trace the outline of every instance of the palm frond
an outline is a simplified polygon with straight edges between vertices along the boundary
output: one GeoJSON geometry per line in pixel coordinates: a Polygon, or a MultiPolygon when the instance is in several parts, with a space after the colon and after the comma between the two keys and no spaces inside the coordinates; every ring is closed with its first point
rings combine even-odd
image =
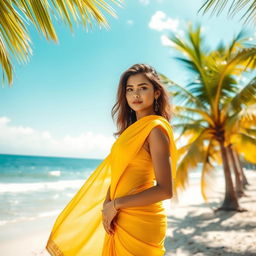
{"type": "Polygon", "coordinates": [[[201,35],[201,30],[199,25],[194,31],[191,24],[188,24],[188,34],[187,32],[188,41],[183,40],[183,39],[178,37],[175,33],[171,33],[169,39],[173,42],[174,46],[179,52],[184,54],[191,62],[190,63],[191,68],[192,68],[201,76],[203,81],[204,73],[204,72],[202,64],[203,57],[205,53],[202,48],[201,41],[202,40],[201,35]]]}
{"type": "Polygon", "coordinates": [[[191,105],[199,108],[207,110],[206,106],[194,95],[189,90],[178,84],[174,82],[167,77],[163,74],[159,74],[159,76],[162,82],[167,88],[167,89],[171,89],[171,93],[175,96],[175,99],[182,100],[181,104],[187,105],[191,105]]]}
{"type": "Polygon", "coordinates": [[[216,91],[216,95],[214,99],[214,113],[218,113],[219,111],[219,105],[221,93],[223,82],[227,74],[231,74],[233,70],[235,70],[237,65],[240,65],[245,66],[244,71],[249,67],[251,68],[255,68],[256,66],[256,48],[243,48],[230,59],[224,67],[220,75],[219,80],[217,84],[216,91]]]}
{"type": "Polygon", "coordinates": [[[203,162],[203,149],[204,149],[203,145],[203,141],[208,139],[212,137],[211,132],[210,133],[208,129],[206,129],[200,133],[195,139],[191,142],[189,141],[187,145],[183,147],[186,147],[186,152],[184,156],[182,156],[179,152],[180,156],[179,162],[178,164],[176,177],[177,187],[180,187],[181,189],[185,189],[188,181],[188,171],[190,171],[197,167],[197,166],[199,162],[203,162]]]}
{"type": "Polygon", "coordinates": [[[246,106],[248,107],[249,105],[256,104],[256,77],[255,77],[251,79],[251,81],[238,92],[235,97],[232,98],[232,99],[227,106],[229,111],[238,112],[240,112],[244,106],[246,106]]]}
{"type": "MultiPolygon", "coordinates": [[[[5,45],[0,35],[0,52],[1,64],[7,75],[8,80],[11,81],[12,81],[12,75],[11,75],[13,71],[12,68],[12,64],[11,64],[9,56],[7,51],[5,47],[5,45]]],[[[2,79],[2,88],[4,84],[4,74],[3,72],[2,79]]]]}
{"type": "MultiPolygon", "coordinates": [[[[253,22],[255,24],[256,9],[255,5],[255,1],[245,0],[233,0],[230,7],[229,6],[228,13],[226,13],[232,17],[235,15],[247,6],[249,5],[242,17],[239,19],[241,20],[245,19],[244,24],[245,25],[249,23],[249,22],[253,22]]],[[[199,8],[198,13],[202,10],[203,10],[203,14],[204,14],[211,9],[212,9],[211,15],[215,14],[218,16],[224,9],[229,1],[227,0],[206,0],[204,4],[199,8]]]]}
{"type": "Polygon", "coordinates": [[[200,124],[200,120],[199,122],[189,123],[180,123],[171,125],[176,129],[181,128],[182,128],[182,133],[183,133],[187,130],[203,130],[207,127],[205,127],[200,124]]]}
{"type": "Polygon", "coordinates": [[[180,113],[178,112],[183,112],[190,113],[194,115],[197,114],[195,115],[200,115],[203,119],[204,120],[211,126],[214,126],[214,121],[213,121],[211,116],[206,112],[200,109],[191,108],[183,106],[179,106],[175,105],[174,107],[174,111],[180,113]]]}
{"type": "Polygon", "coordinates": [[[249,136],[248,134],[242,133],[236,133],[238,134],[234,134],[231,138],[231,142],[234,146],[239,155],[243,156],[246,161],[256,164],[256,153],[255,155],[256,149],[256,141],[254,136],[249,136]]]}
{"type": "Polygon", "coordinates": [[[229,45],[228,44],[228,48],[226,52],[227,53],[226,57],[227,61],[232,55],[232,54],[236,53],[243,44],[248,42],[249,38],[248,36],[247,38],[247,32],[245,30],[241,30],[233,39],[229,45]]]}
{"type": "MultiPolygon", "coordinates": [[[[254,137],[256,141],[256,128],[242,128],[241,131],[242,129],[243,133],[249,135],[250,137],[254,137]]],[[[256,124],[255,125],[256,127],[256,124]]]]}
{"type": "MultiPolygon", "coordinates": [[[[54,42],[58,42],[58,38],[53,23],[53,18],[62,20],[66,25],[67,23],[72,31],[72,20],[78,23],[81,19],[83,25],[88,29],[88,23],[92,28],[92,21],[96,21],[100,27],[103,26],[108,29],[109,25],[102,11],[103,10],[112,16],[117,17],[114,10],[106,1],[100,0],[16,0],[0,0],[0,7],[1,12],[0,19],[0,43],[1,61],[3,76],[3,81],[2,86],[4,86],[4,78],[7,76],[8,85],[11,86],[13,79],[13,71],[11,59],[16,58],[19,62],[23,63],[27,62],[32,54],[31,43],[28,33],[27,26],[31,23],[35,26],[38,31],[44,35],[47,40],[53,40],[54,42]]],[[[120,0],[108,0],[121,7],[120,0]]]]}
{"type": "Polygon", "coordinates": [[[256,125],[256,104],[252,105],[248,106],[250,107],[244,107],[239,111],[237,111],[232,114],[231,113],[226,117],[225,124],[225,130],[229,131],[229,134],[237,133],[238,132],[240,128],[248,128],[252,127],[256,125]]]}

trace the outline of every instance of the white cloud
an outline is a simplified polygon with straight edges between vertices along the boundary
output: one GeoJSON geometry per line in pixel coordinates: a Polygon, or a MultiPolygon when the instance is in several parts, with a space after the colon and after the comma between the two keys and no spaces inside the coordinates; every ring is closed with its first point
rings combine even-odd
{"type": "Polygon", "coordinates": [[[132,20],[127,20],[127,24],[129,25],[133,25],[134,23],[134,21],[132,20]]]}
{"type": "Polygon", "coordinates": [[[167,15],[162,11],[156,11],[156,13],[152,16],[150,21],[149,23],[149,27],[152,29],[160,31],[165,30],[170,30],[174,32],[178,32],[179,21],[178,19],[174,19],[167,17],[167,15]]]}
{"type": "Polygon", "coordinates": [[[83,133],[76,137],[68,135],[60,139],[56,139],[51,135],[49,131],[42,131],[36,130],[30,127],[18,126],[14,126],[10,124],[10,119],[6,117],[0,117],[0,153],[11,154],[33,155],[52,156],[74,157],[91,158],[105,158],[110,151],[111,147],[115,140],[115,138],[111,136],[107,136],[100,134],[95,134],[89,131],[83,133]]]}
{"type": "Polygon", "coordinates": [[[161,35],[161,41],[162,45],[167,46],[171,46],[171,47],[175,45],[168,37],[167,35],[161,35]]]}
{"type": "MultiPolygon", "coordinates": [[[[165,30],[166,31],[170,31],[177,37],[181,39],[184,38],[184,31],[179,28],[181,21],[178,19],[173,19],[169,17],[162,11],[157,11],[151,18],[149,23],[149,27],[154,30],[161,31],[165,30]]],[[[161,41],[162,45],[167,46],[174,46],[175,44],[169,39],[168,35],[164,34],[162,34],[160,40],[161,38],[161,41]]]]}
{"type": "Polygon", "coordinates": [[[143,5],[149,5],[150,3],[150,1],[148,0],[139,0],[139,2],[143,5]]]}
{"type": "MultiPolygon", "coordinates": [[[[143,5],[148,5],[152,2],[149,0],[139,0],[139,2],[143,5]]],[[[163,1],[165,0],[156,0],[156,2],[161,3],[165,2],[163,1]]]]}

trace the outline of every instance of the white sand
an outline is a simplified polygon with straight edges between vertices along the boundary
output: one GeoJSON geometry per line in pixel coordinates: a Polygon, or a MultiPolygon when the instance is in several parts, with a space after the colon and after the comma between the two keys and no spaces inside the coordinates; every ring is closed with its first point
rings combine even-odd
{"type": "MultiPolygon", "coordinates": [[[[245,256],[256,256],[256,172],[246,171],[246,175],[251,185],[247,189],[246,193],[247,197],[240,198],[240,205],[250,211],[244,212],[223,212],[213,213],[213,208],[217,208],[223,200],[223,182],[220,181],[215,184],[222,184],[217,186],[215,197],[211,197],[209,204],[204,203],[200,193],[200,188],[197,180],[195,180],[181,197],[179,204],[172,203],[171,206],[169,200],[164,201],[168,215],[168,228],[165,243],[167,251],[166,256],[177,256],[194,255],[199,256],[203,255],[212,256],[222,255],[245,256]]],[[[24,256],[39,255],[44,256],[49,255],[45,248],[46,243],[55,220],[56,216],[51,216],[29,221],[9,224],[0,227],[0,256],[24,256]]]]}
{"type": "Polygon", "coordinates": [[[4,226],[0,226],[0,256],[22,256],[41,255],[41,256],[45,255],[49,256],[49,254],[44,248],[55,220],[56,216],[51,217],[44,217],[39,219],[28,221],[21,222],[17,223],[12,223],[4,226]]]}
{"type": "Polygon", "coordinates": [[[246,197],[242,197],[239,201],[240,206],[248,210],[247,212],[227,212],[219,211],[215,214],[213,210],[220,206],[224,198],[224,184],[220,181],[215,184],[219,184],[215,189],[215,196],[210,197],[209,203],[204,203],[203,199],[200,193],[200,185],[192,183],[182,196],[179,205],[173,203],[168,210],[168,229],[165,243],[167,251],[166,256],[181,256],[194,255],[199,256],[203,255],[212,256],[222,255],[227,256],[256,256],[256,171],[246,171],[246,176],[250,184],[247,188],[246,193],[246,197]]]}

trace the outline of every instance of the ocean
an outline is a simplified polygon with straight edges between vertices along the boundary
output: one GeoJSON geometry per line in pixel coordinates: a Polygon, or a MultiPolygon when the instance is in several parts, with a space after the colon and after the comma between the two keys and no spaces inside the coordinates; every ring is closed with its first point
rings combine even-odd
{"type": "MultiPolygon", "coordinates": [[[[30,156],[0,154],[0,227],[8,224],[31,220],[44,217],[57,216],[63,209],[85,182],[90,175],[104,159],[90,159],[58,157],[30,156]]],[[[189,174],[189,179],[199,184],[201,176],[201,165],[197,169],[189,174]]],[[[218,176],[223,176],[223,171],[219,170],[214,174],[218,176]]]]}
{"type": "Polygon", "coordinates": [[[35,219],[42,217],[57,215],[72,198],[90,175],[102,161],[102,159],[87,159],[77,158],[55,157],[33,156],[12,155],[0,154],[0,226],[6,225],[11,223],[35,219]]]}

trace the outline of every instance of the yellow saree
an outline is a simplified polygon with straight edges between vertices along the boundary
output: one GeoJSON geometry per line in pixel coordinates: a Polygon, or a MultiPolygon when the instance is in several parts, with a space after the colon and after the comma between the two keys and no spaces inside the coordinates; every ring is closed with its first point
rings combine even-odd
{"type": "Polygon", "coordinates": [[[102,213],[103,203],[106,197],[107,191],[110,185],[110,200],[129,194],[137,193],[154,185],[153,180],[153,166],[148,151],[142,151],[142,145],[152,129],[157,126],[161,126],[169,137],[171,159],[172,175],[173,181],[176,176],[176,148],[171,127],[168,121],[164,117],[156,115],[149,115],[141,118],[127,128],[117,139],[113,145],[109,154],[94,171],[56,219],[47,243],[46,248],[51,255],[56,256],[154,256],[163,255],[165,251],[164,244],[164,240],[166,228],[166,214],[161,202],[139,207],[130,207],[119,211],[116,222],[114,235],[107,234],[102,223],[102,213]]]}

